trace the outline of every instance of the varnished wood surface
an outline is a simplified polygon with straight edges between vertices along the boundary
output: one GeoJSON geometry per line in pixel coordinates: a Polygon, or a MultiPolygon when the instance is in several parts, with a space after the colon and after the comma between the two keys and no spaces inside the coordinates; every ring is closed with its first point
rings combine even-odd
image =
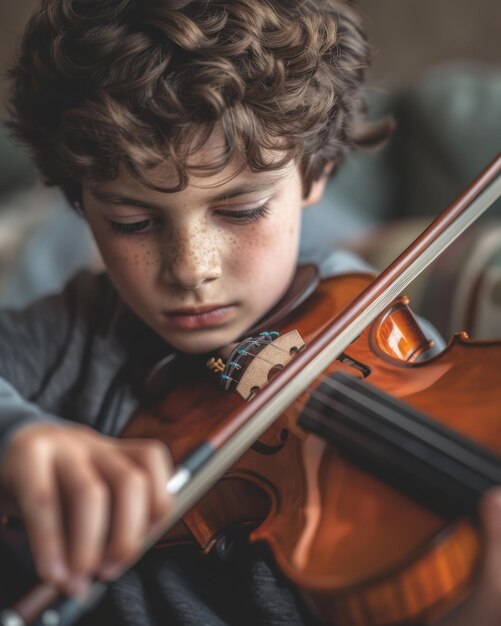
{"type": "MultiPolygon", "coordinates": [[[[296,424],[297,417],[309,394],[304,394],[260,440],[275,453],[267,454],[251,449],[183,521],[165,540],[196,540],[206,551],[227,528],[246,522],[257,526],[250,540],[267,542],[280,569],[303,592],[315,612],[332,624],[360,626],[406,623],[441,610],[457,601],[468,585],[478,556],[480,539],[469,520],[448,521],[424,508],[405,495],[355,467],[317,436],[304,433],[296,424]]],[[[501,342],[471,342],[463,335],[455,336],[443,353],[428,362],[418,364],[401,361],[402,357],[421,349],[426,343],[412,316],[406,314],[405,302],[400,301],[367,330],[344,352],[370,368],[370,382],[500,454],[497,383],[501,365],[501,342]]],[[[194,373],[153,408],[134,417],[123,436],[160,436],[167,444],[178,461],[216,428],[230,418],[243,402],[238,396],[222,391],[211,372],[202,369],[194,373]]],[[[285,320],[281,332],[297,329],[307,344],[370,280],[369,276],[355,275],[326,280],[313,297],[285,320]]],[[[361,378],[361,373],[335,361],[324,375],[341,368],[361,378]]]]}

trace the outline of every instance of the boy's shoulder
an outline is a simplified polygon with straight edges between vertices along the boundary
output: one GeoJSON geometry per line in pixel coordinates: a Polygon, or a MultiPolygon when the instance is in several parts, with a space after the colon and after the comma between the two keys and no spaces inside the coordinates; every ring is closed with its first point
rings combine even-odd
{"type": "Polygon", "coordinates": [[[38,336],[43,334],[47,339],[77,330],[89,329],[92,333],[109,333],[112,325],[116,324],[118,318],[124,308],[123,303],[106,272],[82,269],[72,276],[59,292],[49,293],[32,301],[23,307],[11,307],[0,309],[0,331],[3,335],[8,327],[12,332],[27,333],[38,336]]]}
{"type": "Polygon", "coordinates": [[[342,249],[337,249],[328,253],[322,252],[315,261],[319,269],[321,278],[327,278],[348,273],[352,273],[375,274],[376,270],[362,258],[350,251],[342,249]]]}
{"type": "MultiPolygon", "coordinates": [[[[35,403],[46,413],[92,425],[96,424],[106,400],[120,389],[120,396],[115,407],[120,414],[120,420],[131,412],[135,398],[129,393],[128,378],[120,378],[122,371],[138,362],[138,368],[149,359],[158,360],[156,355],[148,352],[152,345],[160,350],[159,341],[154,342],[144,323],[131,312],[121,299],[107,274],[82,269],[69,281],[61,292],[40,299],[23,309],[0,310],[0,377],[9,383],[23,398],[35,403]]],[[[110,410],[110,420],[114,423],[114,413],[110,410]]]]}
{"type": "Polygon", "coordinates": [[[0,339],[3,349],[0,358],[0,374],[12,380],[16,379],[16,372],[32,372],[33,378],[39,378],[38,372],[47,371],[68,354],[82,354],[86,346],[111,336],[116,336],[116,329],[122,318],[121,312],[123,307],[120,299],[106,274],[82,270],[73,277],[59,293],[50,294],[34,301],[24,308],[8,308],[0,310],[0,339]]]}
{"type": "Polygon", "coordinates": [[[101,329],[105,333],[109,326],[117,317],[117,313],[124,309],[123,303],[107,273],[103,271],[96,271],[88,269],[82,269],[75,274],[66,284],[62,292],[48,299],[49,303],[56,304],[60,298],[64,304],[75,316],[83,315],[87,321],[93,323],[95,332],[101,329]]]}

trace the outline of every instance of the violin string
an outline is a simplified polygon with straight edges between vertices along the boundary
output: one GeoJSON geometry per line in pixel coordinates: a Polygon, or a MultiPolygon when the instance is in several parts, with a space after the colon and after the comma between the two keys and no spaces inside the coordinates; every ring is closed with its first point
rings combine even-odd
{"type": "Polygon", "coordinates": [[[323,382],[338,393],[338,398],[332,398],[320,390],[313,396],[326,406],[336,409],[348,406],[344,404],[345,400],[351,400],[374,414],[383,417],[386,424],[392,427],[401,425],[405,432],[430,450],[436,450],[482,476],[487,477],[494,483],[499,483],[500,469],[499,458],[490,458],[488,450],[484,450],[459,435],[455,437],[440,429],[439,423],[433,428],[433,419],[430,425],[424,415],[422,419],[419,413],[411,407],[399,406],[398,403],[384,403],[384,396],[378,397],[376,389],[359,387],[354,388],[342,381],[327,376],[323,382]],[[401,416],[401,420],[397,421],[396,416],[401,416]]]}
{"type": "Polygon", "coordinates": [[[252,353],[242,349],[239,354],[244,354],[244,355],[253,357],[254,359],[258,359],[269,364],[270,365],[275,365],[275,363],[259,355],[259,353],[255,354],[252,353]]]}
{"type": "MultiPolygon", "coordinates": [[[[276,362],[268,360],[264,357],[260,356],[260,352],[254,354],[242,348],[238,353],[255,358],[267,363],[273,366],[277,365],[276,362]]],[[[272,344],[267,344],[272,347],[276,350],[289,354],[289,350],[282,348],[271,343],[272,344]]]]}
{"type": "MultiPolygon", "coordinates": [[[[310,397],[326,404],[323,399],[326,397],[324,393],[317,389],[324,383],[339,393],[341,399],[344,398],[349,398],[353,396],[354,392],[348,385],[340,381],[333,380],[332,376],[336,372],[324,373],[315,380],[315,386],[309,386],[304,393],[309,393],[310,397]]],[[[299,404],[299,398],[294,401],[299,404]]],[[[358,381],[363,379],[357,377],[358,381]]]]}
{"type": "MultiPolygon", "coordinates": [[[[304,393],[310,392],[311,397],[321,400],[320,399],[319,395],[315,388],[324,383],[330,386],[334,386],[335,384],[331,379],[331,374],[327,373],[323,373],[320,377],[316,379],[316,387],[309,386],[304,393]]],[[[254,353],[242,348],[239,352],[245,356],[249,356],[255,359],[258,359],[272,366],[276,366],[278,364],[260,355],[260,352],[254,353]]],[[[272,342],[273,343],[267,344],[280,352],[290,354],[290,350],[281,347],[272,342]]],[[[239,382],[238,380],[228,376],[227,380],[237,383],[239,382]]],[[[292,404],[299,404],[299,399],[296,399],[292,404]]],[[[337,388],[337,390],[346,395],[346,393],[337,388]]],[[[350,389],[346,386],[345,386],[348,390],[350,389]]]]}
{"type": "MultiPolygon", "coordinates": [[[[349,387],[349,386],[339,381],[335,381],[328,375],[324,375],[320,384],[325,384],[340,394],[340,401],[353,395],[353,391],[349,387]]],[[[308,388],[312,390],[310,396],[317,400],[326,407],[334,409],[338,406],[339,402],[334,399],[329,397],[325,393],[314,388],[308,388]]]]}
{"type": "Polygon", "coordinates": [[[226,375],[225,374],[223,379],[226,381],[228,381],[228,380],[235,383],[236,384],[238,384],[240,381],[230,376],[226,375]]]}
{"type": "MultiPolygon", "coordinates": [[[[442,503],[448,498],[447,502],[452,506],[460,505],[463,512],[470,512],[475,509],[481,496],[486,490],[499,482],[499,466],[491,468],[486,466],[486,460],[480,452],[473,460],[466,449],[462,454],[450,454],[447,449],[433,444],[425,439],[417,439],[419,446],[408,452],[404,466],[400,465],[399,457],[394,457],[395,441],[391,433],[384,435],[373,448],[370,430],[352,430],[350,412],[345,415],[344,410],[349,410],[349,403],[324,396],[320,401],[324,407],[332,408],[337,414],[336,424],[332,423],[333,428],[327,428],[333,440],[326,435],[328,441],[339,451],[346,450],[345,446],[349,443],[350,457],[353,459],[354,450],[365,458],[376,460],[379,467],[394,470],[397,464],[400,472],[405,471],[407,479],[406,491],[415,488],[422,494],[423,486],[430,497],[430,507],[435,501],[431,486],[438,491],[442,503]],[[424,450],[419,451],[422,446],[426,446],[424,450]],[[349,419],[346,423],[344,417],[349,419]],[[371,452],[367,455],[369,448],[371,452]]],[[[302,408],[301,413],[320,424],[325,423],[325,413],[308,405],[302,408]]],[[[325,395],[317,392],[316,397],[325,395]]],[[[349,393],[343,397],[351,397],[349,393]]]]}
{"type": "Polygon", "coordinates": [[[296,398],[292,404],[294,406],[302,406],[303,404],[300,399],[304,394],[309,393],[310,397],[317,400],[322,401],[323,394],[317,390],[320,385],[324,383],[332,387],[341,392],[345,396],[349,395],[349,386],[343,385],[348,391],[347,393],[337,387],[335,382],[331,378],[332,374],[322,372],[322,375],[318,377],[315,381],[315,386],[308,386],[306,390],[297,398],[296,398]]]}
{"type": "Polygon", "coordinates": [[[309,406],[307,406],[303,408],[302,413],[311,417],[313,417],[320,420],[325,416],[319,411],[309,406]]]}

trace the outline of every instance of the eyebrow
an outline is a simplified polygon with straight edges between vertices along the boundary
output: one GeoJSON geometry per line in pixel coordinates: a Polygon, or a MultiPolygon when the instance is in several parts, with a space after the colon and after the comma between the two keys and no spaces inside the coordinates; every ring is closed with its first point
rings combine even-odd
{"type": "MultiPolygon", "coordinates": [[[[156,204],[135,198],[102,190],[96,187],[92,187],[91,193],[95,198],[105,203],[115,205],[129,205],[150,210],[161,211],[162,207],[156,204]]],[[[271,190],[276,181],[258,184],[242,184],[232,189],[227,190],[210,198],[209,202],[225,201],[239,196],[258,191],[266,191],[271,190]]]]}

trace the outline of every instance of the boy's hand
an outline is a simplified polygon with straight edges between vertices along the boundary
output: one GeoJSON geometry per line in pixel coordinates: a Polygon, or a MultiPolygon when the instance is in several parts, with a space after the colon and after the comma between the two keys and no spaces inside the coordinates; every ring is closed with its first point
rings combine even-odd
{"type": "Polygon", "coordinates": [[[117,439],[106,437],[85,426],[73,425],[37,424],[22,427],[10,442],[0,469],[0,479],[3,489],[12,497],[18,508],[26,529],[36,569],[42,580],[55,583],[68,595],[78,595],[84,592],[91,577],[116,578],[136,557],[143,540],[152,526],[168,513],[170,504],[166,484],[171,474],[171,461],[166,447],[159,440],[117,439]]]}
{"type": "Polygon", "coordinates": [[[438,622],[435,626],[499,626],[501,622],[501,486],[489,491],[483,498],[480,508],[480,514],[483,525],[485,544],[485,551],[483,561],[474,590],[465,602],[452,613],[438,622]]]}

